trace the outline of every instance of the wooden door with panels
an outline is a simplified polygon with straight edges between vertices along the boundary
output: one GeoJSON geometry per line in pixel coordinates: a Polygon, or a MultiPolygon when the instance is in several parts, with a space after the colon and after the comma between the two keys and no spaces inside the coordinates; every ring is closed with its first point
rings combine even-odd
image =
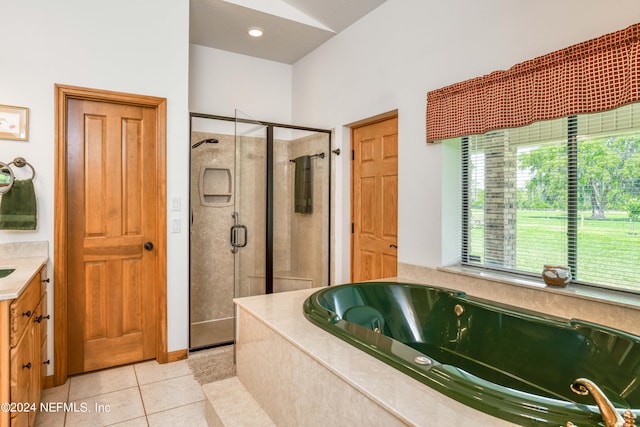
{"type": "Polygon", "coordinates": [[[385,120],[352,129],[352,246],[351,278],[353,282],[397,276],[397,234],[398,190],[398,145],[397,116],[385,120]]]}
{"type": "MultiPolygon", "coordinates": [[[[166,330],[165,213],[164,99],[104,92],[102,99],[89,96],[67,97],[65,105],[65,150],[63,164],[66,174],[64,189],[66,201],[61,209],[66,217],[64,270],[58,279],[66,278],[66,373],[56,368],[56,381],[69,375],[165,356],[166,330]]],[[[63,302],[56,299],[57,314],[65,314],[58,308],[63,302]]],[[[55,360],[64,363],[64,357],[55,360]]]]}

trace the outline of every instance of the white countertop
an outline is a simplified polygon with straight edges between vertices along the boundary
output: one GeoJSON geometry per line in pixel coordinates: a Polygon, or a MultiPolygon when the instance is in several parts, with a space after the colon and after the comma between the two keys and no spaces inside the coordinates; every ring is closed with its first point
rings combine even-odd
{"type": "Polygon", "coordinates": [[[30,257],[8,258],[4,258],[0,259],[0,269],[9,268],[13,268],[16,270],[4,278],[0,278],[0,300],[8,300],[17,298],[38,272],[43,265],[47,262],[47,256],[28,256],[30,257]]]}

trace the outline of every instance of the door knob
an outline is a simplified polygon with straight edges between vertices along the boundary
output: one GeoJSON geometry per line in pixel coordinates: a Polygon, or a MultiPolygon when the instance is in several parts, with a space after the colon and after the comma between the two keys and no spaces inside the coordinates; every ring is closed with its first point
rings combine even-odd
{"type": "Polygon", "coordinates": [[[149,251],[153,249],[154,246],[152,242],[148,241],[149,242],[145,242],[143,246],[145,250],[149,251]]]}
{"type": "Polygon", "coordinates": [[[389,248],[396,249],[398,248],[398,246],[394,244],[390,244],[389,247],[389,248]]]}

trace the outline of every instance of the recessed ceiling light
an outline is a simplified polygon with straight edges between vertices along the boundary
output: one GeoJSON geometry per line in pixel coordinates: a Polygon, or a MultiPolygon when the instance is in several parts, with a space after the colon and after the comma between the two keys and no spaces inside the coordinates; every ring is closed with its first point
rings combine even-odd
{"type": "Polygon", "coordinates": [[[253,37],[260,37],[262,36],[264,32],[262,28],[256,27],[249,27],[248,30],[248,34],[253,37]]]}

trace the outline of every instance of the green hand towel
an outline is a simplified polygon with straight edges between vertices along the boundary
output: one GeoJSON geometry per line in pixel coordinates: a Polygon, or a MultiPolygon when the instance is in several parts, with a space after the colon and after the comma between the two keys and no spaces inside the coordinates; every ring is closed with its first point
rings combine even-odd
{"type": "Polygon", "coordinates": [[[294,212],[299,213],[308,214],[312,213],[312,179],[311,160],[310,156],[302,156],[295,159],[294,192],[294,212]]]}
{"type": "Polygon", "coordinates": [[[32,179],[15,180],[10,190],[2,195],[0,202],[0,229],[5,230],[35,230],[37,223],[37,215],[36,198],[32,179]]]}

